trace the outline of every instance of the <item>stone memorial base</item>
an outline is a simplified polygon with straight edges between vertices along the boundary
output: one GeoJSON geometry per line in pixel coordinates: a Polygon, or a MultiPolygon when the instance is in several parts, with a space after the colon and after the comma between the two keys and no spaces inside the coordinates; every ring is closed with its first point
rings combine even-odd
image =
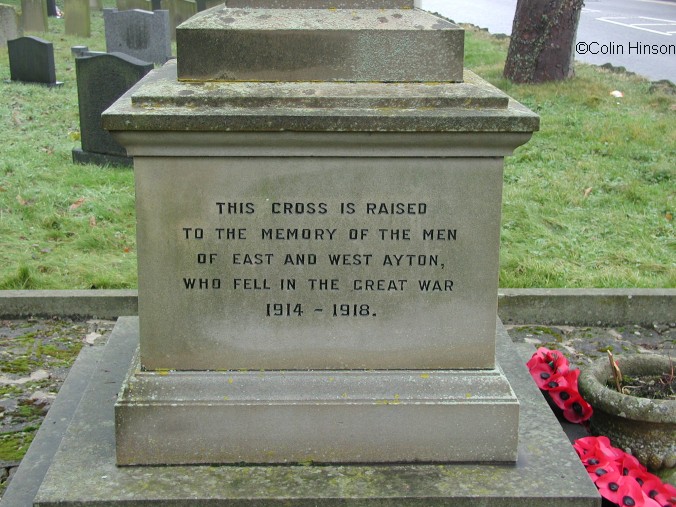
{"type": "MultiPolygon", "coordinates": [[[[279,505],[308,506],[447,506],[452,505],[494,507],[600,506],[600,498],[557,421],[531,379],[513,344],[499,323],[497,335],[497,358],[521,405],[517,462],[510,464],[427,464],[311,465],[132,466],[117,467],[115,461],[114,402],[138,344],[137,318],[122,318],[118,322],[99,364],[87,387],[35,499],[35,505],[42,507],[72,507],[84,505],[165,506],[207,505],[212,506],[268,506],[279,505]]],[[[438,430],[420,424],[419,434],[438,430]]],[[[395,436],[391,442],[393,446],[401,444],[395,436]]],[[[33,445],[42,445],[40,434],[33,445]]],[[[35,464],[26,462],[21,468],[35,464]]]]}
{"type": "Polygon", "coordinates": [[[333,463],[515,461],[519,412],[518,402],[502,370],[429,370],[220,371],[142,371],[137,354],[116,404],[117,461],[119,465],[239,463],[333,463]]]}

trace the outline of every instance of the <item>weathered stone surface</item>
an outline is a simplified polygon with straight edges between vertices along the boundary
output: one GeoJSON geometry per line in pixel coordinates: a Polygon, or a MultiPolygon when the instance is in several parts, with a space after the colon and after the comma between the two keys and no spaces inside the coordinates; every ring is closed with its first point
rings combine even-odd
{"type": "MultiPolygon", "coordinates": [[[[497,344],[498,358],[521,404],[518,457],[515,464],[390,465],[296,466],[212,466],[116,467],[115,462],[115,439],[113,425],[113,403],[139,340],[135,319],[119,319],[101,362],[106,369],[98,369],[87,389],[36,499],[42,507],[73,507],[85,504],[144,506],[209,504],[214,506],[237,505],[248,506],[275,505],[285,502],[298,506],[361,506],[365,505],[417,507],[457,505],[491,507],[550,507],[555,504],[573,507],[600,507],[598,494],[558,424],[532,380],[506,334],[499,328],[497,344]]],[[[396,410],[398,405],[384,405],[386,409],[396,410]]]]}
{"type": "Polygon", "coordinates": [[[8,41],[8,49],[11,80],[18,81],[36,83],[52,86],[61,84],[56,81],[53,46],[51,42],[32,36],[28,36],[8,41]]]}
{"type": "Polygon", "coordinates": [[[154,67],[153,65],[123,54],[101,54],[76,58],[76,68],[82,151],[126,157],[126,152],[101,125],[101,113],[154,67]]]}
{"type": "Polygon", "coordinates": [[[355,10],[345,9],[248,9],[214,8],[194,16],[177,30],[178,79],[189,81],[377,81],[457,82],[462,80],[464,31],[452,23],[417,9],[388,10],[370,9],[355,10]]]}
{"type": "MultiPolygon", "coordinates": [[[[329,132],[531,132],[538,129],[539,117],[469,71],[465,71],[464,83],[212,83],[206,84],[176,82],[176,62],[170,60],[166,65],[150,74],[132,97],[117,103],[106,114],[104,120],[107,130],[124,131],[127,125],[133,125],[133,130],[164,131],[188,131],[329,132]]],[[[482,143],[468,139],[469,143],[477,148],[482,143]]]]}
{"type": "Polygon", "coordinates": [[[66,34],[79,36],[82,37],[88,37],[91,35],[90,20],[90,7],[89,0],[64,0],[64,4],[65,30],[66,34]]]}
{"type": "MultiPolygon", "coordinates": [[[[143,337],[141,349],[143,366],[152,369],[407,369],[492,368],[497,297],[499,225],[502,160],[494,158],[396,159],[373,156],[355,146],[351,156],[339,159],[267,157],[259,159],[254,148],[251,157],[139,157],[136,163],[139,271],[139,307],[143,337]],[[227,203],[249,203],[251,214],[233,217],[225,208],[227,203]],[[314,211],[282,213],[283,203],[315,203],[304,208],[314,211]],[[405,203],[407,213],[390,212],[390,203],[405,203]],[[244,231],[236,238],[227,238],[226,227],[244,231]],[[203,239],[197,239],[185,229],[204,229],[203,239]],[[198,254],[214,254],[205,265],[199,266],[198,254]],[[353,203],[353,214],[341,210],[341,203],[353,203]],[[319,280],[336,280],[323,289],[319,280]],[[285,287],[286,281],[294,281],[294,290],[285,287]]],[[[173,138],[175,148],[193,149],[192,141],[173,138]]]]}
{"type": "Polygon", "coordinates": [[[313,371],[143,372],[137,360],[116,403],[117,459],[118,465],[163,464],[349,462],[356,463],[459,462],[474,461],[515,462],[518,421],[518,402],[501,370],[406,371],[313,371]],[[418,431],[422,427],[435,429],[431,431],[418,431]]]}
{"type": "Polygon", "coordinates": [[[21,19],[22,27],[25,32],[46,32],[48,29],[48,20],[47,5],[44,0],[21,0],[21,19]]]}
{"type": "Polygon", "coordinates": [[[126,54],[147,62],[163,64],[171,57],[171,40],[169,20],[169,11],[161,10],[152,12],[138,9],[119,11],[115,9],[104,9],[103,14],[105,27],[106,47],[108,52],[117,52],[126,54]]]}
{"type": "Polygon", "coordinates": [[[7,47],[7,41],[15,39],[21,36],[22,34],[20,26],[19,16],[14,7],[9,5],[0,4],[0,47],[7,47]]]}

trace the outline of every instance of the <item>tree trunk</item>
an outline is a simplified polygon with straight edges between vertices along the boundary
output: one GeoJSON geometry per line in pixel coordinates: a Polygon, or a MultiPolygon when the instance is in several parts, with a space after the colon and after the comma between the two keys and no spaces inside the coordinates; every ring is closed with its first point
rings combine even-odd
{"type": "Polygon", "coordinates": [[[567,79],[573,76],[574,48],[580,13],[585,0],[518,0],[507,59],[504,70],[504,76],[512,81],[522,83],[534,83],[567,79]]]}

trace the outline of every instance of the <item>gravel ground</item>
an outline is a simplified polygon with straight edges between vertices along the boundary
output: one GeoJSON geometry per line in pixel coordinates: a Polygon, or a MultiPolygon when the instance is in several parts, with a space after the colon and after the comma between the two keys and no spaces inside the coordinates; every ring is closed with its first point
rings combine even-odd
{"type": "MultiPolygon", "coordinates": [[[[104,345],[114,325],[113,321],[95,320],[79,321],[56,319],[0,320],[0,496],[4,490],[49,408],[81,348],[104,345]]],[[[616,355],[627,353],[662,353],[676,357],[676,323],[651,327],[629,326],[612,328],[526,325],[506,326],[513,341],[531,343],[534,348],[544,346],[561,350],[574,365],[583,366],[611,351],[616,355]]]]}

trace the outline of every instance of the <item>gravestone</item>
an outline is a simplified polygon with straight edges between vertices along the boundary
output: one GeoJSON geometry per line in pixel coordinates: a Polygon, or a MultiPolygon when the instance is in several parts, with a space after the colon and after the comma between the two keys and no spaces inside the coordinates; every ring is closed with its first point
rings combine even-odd
{"type": "Polygon", "coordinates": [[[48,17],[58,17],[59,13],[56,4],[56,0],[46,0],[47,4],[47,11],[48,17]]]}
{"type": "Polygon", "coordinates": [[[169,11],[170,27],[172,40],[176,40],[176,27],[197,13],[197,3],[193,0],[160,0],[161,8],[169,11]]]}
{"type": "Polygon", "coordinates": [[[453,24],[416,8],[413,0],[340,0],[329,10],[321,0],[228,0],[227,5],[200,12],[177,28],[177,57],[141,80],[103,114],[103,122],[133,158],[136,183],[139,315],[118,320],[102,363],[106,367],[92,379],[35,500],[42,506],[111,505],[235,505],[404,506],[479,505],[490,507],[599,506],[598,494],[496,318],[503,159],[538,129],[537,116],[463,67],[463,31],[453,24]]]}
{"type": "Polygon", "coordinates": [[[8,40],[16,39],[22,35],[20,28],[19,17],[13,6],[0,4],[0,47],[6,47],[8,40]]]}
{"type": "Polygon", "coordinates": [[[71,55],[77,58],[78,57],[86,56],[89,52],[88,46],[79,45],[77,46],[72,46],[71,49],[71,55]]]}
{"type": "Polygon", "coordinates": [[[91,33],[90,22],[90,5],[89,0],[64,0],[65,34],[74,35],[82,37],[90,37],[91,33]]]}
{"type": "Polygon", "coordinates": [[[43,0],[21,0],[21,19],[22,27],[25,32],[47,32],[48,26],[47,3],[43,0]]]}
{"type": "Polygon", "coordinates": [[[81,138],[81,149],[73,149],[73,161],[77,163],[85,163],[121,165],[131,165],[131,160],[127,155],[126,151],[101,125],[101,113],[120,97],[153,68],[153,64],[119,53],[105,53],[76,58],[76,69],[81,138]]]}
{"type": "Polygon", "coordinates": [[[171,57],[171,41],[168,11],[162,10],[151,12],[137,9],[122,11],[115,9],[104,9],[103,13],[105,29],[106,45],[107,52],[120,52],[145,61],[163,64],[171,57]]]}
{"type": "Polygon", "coordinates": [[[90,9],[97,11],[102,11],[103,9],[103,1],[101,0],[91,0],[89,1],[90,9]]]}
{"type": "Polygon", "coordinates": [[[49,86],[58,86],[63,83],[56,81],[56,76],[54,60],[54,53],[52,43],[34,36],[27,36],[12,40],[7,41],[11,79],[13,81],[43,84],[49,86]]]}

